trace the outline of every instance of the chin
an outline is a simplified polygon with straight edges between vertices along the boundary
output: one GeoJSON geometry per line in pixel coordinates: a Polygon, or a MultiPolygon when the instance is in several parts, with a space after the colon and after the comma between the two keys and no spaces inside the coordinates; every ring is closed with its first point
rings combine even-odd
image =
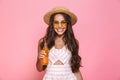
{"type": "Polygon", "coordinates": [[[60,36],[64,34],[62,33],[56,33],[60,36]]]}

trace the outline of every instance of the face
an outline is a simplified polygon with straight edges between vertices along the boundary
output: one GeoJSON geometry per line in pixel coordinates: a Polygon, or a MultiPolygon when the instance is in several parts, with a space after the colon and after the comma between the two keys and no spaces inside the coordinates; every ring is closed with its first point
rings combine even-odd
{"type": "Polygon", "coordinates": [[[59,35],[63,35],[66,30],[67,26],[67,22],[65,20],[62,14],[56,14],[54,18],[54,20],[53,24],[55,32],[59,35]]]}

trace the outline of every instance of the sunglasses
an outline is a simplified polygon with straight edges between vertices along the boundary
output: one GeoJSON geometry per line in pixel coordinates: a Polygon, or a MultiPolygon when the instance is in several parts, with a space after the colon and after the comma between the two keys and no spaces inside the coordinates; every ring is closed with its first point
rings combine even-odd
{"type": "Polygon", "coordinates": [[[65,21],[57,22],[59,21],[54,21],[53,24],[54,27],[59,27],[59,25],[60,23],[62,27],[66,27],[67,26],[67,22],[65,21]]]}

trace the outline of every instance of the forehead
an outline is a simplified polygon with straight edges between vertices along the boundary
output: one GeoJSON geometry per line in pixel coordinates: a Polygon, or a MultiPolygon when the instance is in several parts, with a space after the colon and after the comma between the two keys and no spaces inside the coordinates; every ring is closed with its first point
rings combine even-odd
{"type": "Polygon", "coordinates": [[[65,20],[64,16],[61,14],[56,14],[54,18],[54,20],[60,21],[65,20]]]}

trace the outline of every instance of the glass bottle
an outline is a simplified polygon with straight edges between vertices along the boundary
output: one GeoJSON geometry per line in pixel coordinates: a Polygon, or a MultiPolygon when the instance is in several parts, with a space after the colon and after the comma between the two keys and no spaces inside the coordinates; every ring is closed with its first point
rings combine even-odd
{"type": "Polygon", "coordinates": [[[48,56],[49,50],[47,46],[47,43],[45,41],[43,49],[44,50],[46,54],[44,58],[42,60],[42,64],[43,66],[47,66],[48,64],[48,56]]]}

